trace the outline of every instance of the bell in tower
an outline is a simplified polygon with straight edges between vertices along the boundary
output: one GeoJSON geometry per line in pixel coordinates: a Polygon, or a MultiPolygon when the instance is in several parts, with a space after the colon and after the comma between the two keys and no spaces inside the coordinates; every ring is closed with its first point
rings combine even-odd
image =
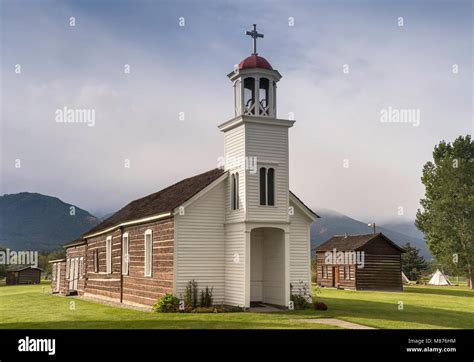
{"type": "Polygon", "coordinates": [[[256,44],[257,38],[263,38],[263,34],[258,33],[254,23],[252,31],[247,31],[247,35],[251,36],[253,40],[253,53],[241,62],[235,68],[228,76],[234,85],[235,116],[255,116],[277,118],[276,103],[276,83],[281,79],[281,75],[278,71],[273,69],[269,62],[264,58],[258,55],[256,48],[256,44]]]}

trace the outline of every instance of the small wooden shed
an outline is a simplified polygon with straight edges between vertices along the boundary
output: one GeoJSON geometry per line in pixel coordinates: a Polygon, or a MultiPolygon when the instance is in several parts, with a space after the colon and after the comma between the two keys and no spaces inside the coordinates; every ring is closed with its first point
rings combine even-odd
{"type": "Polygon", "coordinates": [[[11,265],[7,268],[6,273],[6,285],[31,284],[39,284],[41,279],[41,274],[43,270],[37,267],[30,265],[21,264],[17,265],[11,265]]]}
{"type": "Polygon", "coordinates": [[[360,290],[384,290],[403,291],[401,260],[401,254],[406,251],[381,233],[363,235],[348,235],[334,236],[316,248],[317,268],[317,284],[326,287],[360,290]]]}

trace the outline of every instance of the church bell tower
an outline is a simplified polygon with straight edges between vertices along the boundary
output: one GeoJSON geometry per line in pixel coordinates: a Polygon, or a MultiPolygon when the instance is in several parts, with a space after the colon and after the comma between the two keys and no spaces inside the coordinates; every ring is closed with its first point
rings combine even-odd
{"type": "Polygon", "coordinates": [[[253,39],[253,50],[252,54],[239,63],[228,76],[233,83],[234,93],[234,118],[220,125],[219,128],[225,135],[224,155],[225,163],[224,169],[229,172],[229,185],[227,195],[227,220],[233,222],[243,221],[258,222],[288,222],[289,195],[288,166],[288,129],[293,126],[294,120],[277,119],[277,83],[282,77],[280,73],[272,67],[268,61],[257,53],[257,38],[263,38],[263,34],[258,33],[254,23],[253,30],[245,32],[253,39]]]}
{"type": "Polygon", "coordinates": [[[253,53],[241,62],[236,67],[228,76],[233,83],[234,89],[235,116],[246,115],[250,116],[277,117],[276,98],[277,82],[282,78],[278,71],[273,69],[269,62],[264,58],[258,55],[256,47],[256,41],[258,37],[263,38],[263,34],[259,34],[256,30],[256,26],[254,23],[253,30],[245,33],[253,38],[253,53]]]}

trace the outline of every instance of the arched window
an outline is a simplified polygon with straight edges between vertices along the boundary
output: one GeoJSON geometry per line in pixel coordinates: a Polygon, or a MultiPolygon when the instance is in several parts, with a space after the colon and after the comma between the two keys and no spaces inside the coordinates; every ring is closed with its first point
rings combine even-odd
{"type": "Polygon", "coordinates": [[[244,79],[244,114],[249,115],[254,115],[255,113],[255,79],[251,77],[249,77],[244,79]]]}
{"type": "Polygon", "coordinates": [[[260,105],[259,110],[259,114],[268,116],[269,114],[269,80],[266,78],[260,78],[259,85],[259,101],[260,105]]]}
{"type": "Polygon", "coordinates": [[[274,170],[273,168],[269,168],[267,174],[267,204],[273,206],[274,204],[274,170]]]}
{"type": "Polygon", "coordinates": [[[261,167],[259,171],[260,196],[260,205],[264,205],[275,206],[275,173],[274,168],[265,169],[265,167],[261,167]]]}
{"type": "Polygon", "coordinates": [[[240,174],[236,173],[231,175],[231,185],[232,189],[231,196],[232,194],[231,200],[232,206],[232,210],[238,210],[239,208],[239,175],[240,174]]]}

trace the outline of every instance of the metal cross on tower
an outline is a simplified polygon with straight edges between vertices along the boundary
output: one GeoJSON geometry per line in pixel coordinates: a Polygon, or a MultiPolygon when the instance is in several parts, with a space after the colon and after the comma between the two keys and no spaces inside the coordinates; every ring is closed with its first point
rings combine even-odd
{"type": "Polygon", "coordinates": [[[257,53],[256,42],[257,38],[263,38],[265,34],[261,34],[257,32],[256,28],[256,24],[253,24],[253,30],[251,31],[247,31],[246,34],[247,35],[251,36],[253,39],[253,55],[257,55],[257,53]]]}

